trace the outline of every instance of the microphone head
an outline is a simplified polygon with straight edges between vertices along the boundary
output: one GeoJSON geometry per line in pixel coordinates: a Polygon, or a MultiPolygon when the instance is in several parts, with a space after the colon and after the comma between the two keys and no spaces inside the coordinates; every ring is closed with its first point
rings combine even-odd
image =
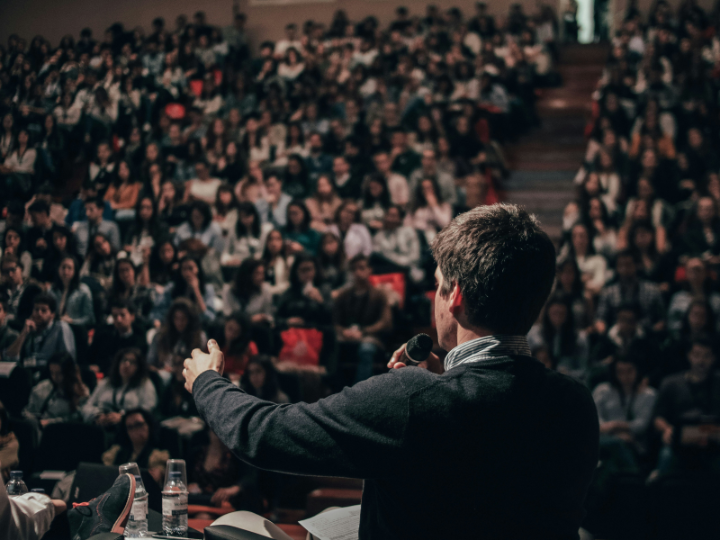
{"type": "Polygon", "coordinates": [[[407,343],[405,351],[408,357],[418,362],[425,361],[432,351],[433,346],[433,342],[431,337],[425,334],[419,334],[412,337],[407,343]]]}

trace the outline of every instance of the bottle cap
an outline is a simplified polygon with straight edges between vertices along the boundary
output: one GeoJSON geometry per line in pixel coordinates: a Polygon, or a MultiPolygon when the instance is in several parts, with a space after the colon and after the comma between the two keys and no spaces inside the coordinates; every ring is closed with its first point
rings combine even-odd
{"type": "Polygon", "coordinates": [[[30,491],[34,493],[38,493],[45,494],[45,490],[42,488],[34,488],[30,491]]]}
{"type": "Polygon", "coordinates": [[[11,471],[10,473],[10,477],[13,478],[17,478],[21,479],[23,476],[23,472],[21,471],[15,470],[17,471],[11,471]]]}

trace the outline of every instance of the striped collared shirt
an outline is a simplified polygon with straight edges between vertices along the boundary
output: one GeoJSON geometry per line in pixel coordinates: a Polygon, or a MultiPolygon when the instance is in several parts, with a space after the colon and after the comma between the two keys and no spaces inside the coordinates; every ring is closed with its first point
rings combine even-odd
{"type": "Polygon", "coordinates": [[[500,357],[515,356],[531,356],[531,352],[525,336],[517,335],[493,335],[475,339],[459,345],[450,351],[446,357],[444,363],[444,367],[446,371],[462,364],[478,362],[500,357]]]}

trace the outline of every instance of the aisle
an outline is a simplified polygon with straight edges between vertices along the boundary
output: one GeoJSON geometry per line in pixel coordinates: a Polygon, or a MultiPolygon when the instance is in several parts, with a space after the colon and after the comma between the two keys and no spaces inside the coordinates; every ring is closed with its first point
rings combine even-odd
{"type": "Polygon", "coordinates": [[[507,158],[512,174],[504,185],[506,202],[520,204],[539,217],[544,228],[554,240],[558,240],[561,232],[562,213],[565,206],[575,195],[572,180],[583,159],[586,144],[584,129],[591,113],[591,94],[596,87],[607,57],[607,47],[596,45],[573,45],[562,50],[558,68],[563,79],[563,87],[544,90],[538,102],[538,111],[542,124],[523,137],[517,143],[507,146],[507,158]]]}

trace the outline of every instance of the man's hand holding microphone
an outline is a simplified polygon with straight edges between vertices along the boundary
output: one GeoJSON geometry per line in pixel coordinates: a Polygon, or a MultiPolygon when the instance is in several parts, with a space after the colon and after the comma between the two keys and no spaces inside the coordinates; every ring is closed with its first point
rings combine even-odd
{"type": "Polygon", "coordinates": [[[425,334],[420,334],[412,338],[393,353],[392,357],[387,366],[389,369],[398,369],[408,367],[417,367],[428,370],[437,374],[444,374],[444,367],[438,356],[432,353],[433,342],[431,338],[425,334]]]}

